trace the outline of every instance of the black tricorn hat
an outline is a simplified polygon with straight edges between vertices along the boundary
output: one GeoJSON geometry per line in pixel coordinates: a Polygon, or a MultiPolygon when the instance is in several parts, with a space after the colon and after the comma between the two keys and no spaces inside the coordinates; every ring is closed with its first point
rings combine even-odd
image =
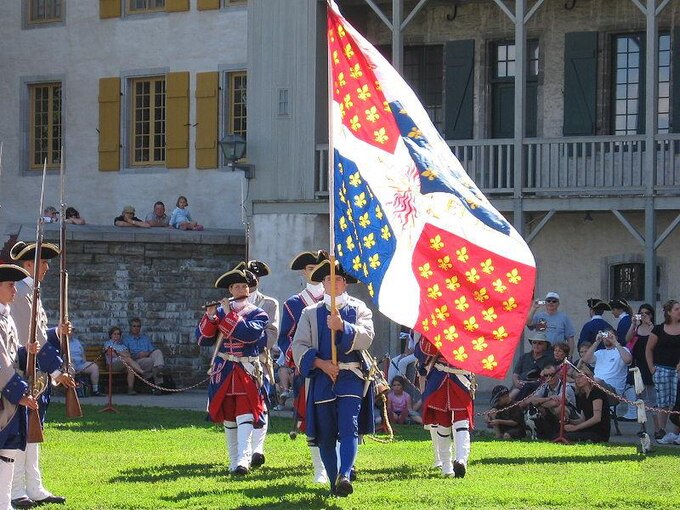
{"type": "MultiPolygon", "coordinates": [[[[315,268],[310,277],[310,281],[317,283],[322,282],[326,276],[330,275],[331,265],[329,260],[324,260],[315,268]]],[[[335,275],[344,277],[347,283],[353,284],[358,282],[358,280],[346,272],[339,261],[335,260],[335,275]]]]}
{"type": "Polygon", "coordinates": [[[587,302],[588,307],[596,311],[611,311],[611,306],[607,303],[597,298],[589,298],[587,302]]]}
{"type": "Polygon", "coordinates": [[[629,303],[625,299],[621,298],[616,298],[609,301],[609,304],[611,308],[625,309],[629,309],[630,307],[629,303]]]}
{"type": "Polygon", "coordinates": [[[0,281],[3,282],[9,281],[14,282],[22,280],[30,275],[27,271],[20,267],[16,265],[12,264],[0,264],[0,281]]]}
{"type": "Polygon", "coordinates": [[[271,271],[267,264],[261,261],[255,260],[250,260],[247,264],[247,269],[252,273],[258,278],[270,275],[271,271]]]}
{"type": "Polygon", "coordinates": [[[216,281],[214,285],[217,288],[227,288],[231,285],[237,283],[246,283],[250,287],[255,286],[257,281],[254,275],[250,271],[237,268],[227,272],[220,276],[216,281]]]}
{"type": "MultiPolygon", "coordinates": [[[[17,261],[34,260],[36,243],[26,243],[23,241],[19,241],[10,249],[10,256],[12,260],[17,261]]],[[[60,250],[58,246],[50,243],[42,243],[41,248],[41,259],[51,259],[59,256],[60,250]]]]}
{"type": "Polygon", "coordinates": [[[319,250],[315,252],[303,252],[297,255],[291,262],[290,266],[291,270],[303,270],[308,265],[316,265],[320,263],[325,260],[328,260],[328,253],[323,250],[319,250]]]}

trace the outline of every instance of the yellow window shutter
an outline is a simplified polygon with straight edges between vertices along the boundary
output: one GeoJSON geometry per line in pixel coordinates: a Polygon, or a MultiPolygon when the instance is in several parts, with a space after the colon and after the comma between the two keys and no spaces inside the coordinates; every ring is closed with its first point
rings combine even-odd
{"type": "Polygon", "coordinates": [[[189,0],[166,0],[165,3],[166,8],[166,12],[174,12],[189,11],[189,0]]]}
{"type": "Polygon", "coordinates": [[[195,156],[197,169],[210,169],[218,167],[218,146],[217,142],[218,134],[218,72],[205,72],[196,74],[196,127],[195,156]]]}
{"type": "Polygon", "coordinates": [[[100,6],[100,18],[102,19],[117,18],[121,16],[121,0],[100,0],[99,4],[100,6]]]}
{"type": "Polygon", "coordinates": [[[104,171],[116,171],[120,169],[120,121],[121,91],[120,78],[116,77],[109,78],[101,78],[99,82],[99,170],[104,171]]]}
{"type": "Polygon", "coordinates": [[[200,10],[210,10],[219,9],[220,7],[220,0],[197,0],[197,9],[200,10]]]}
{"type": "Polygon", "coordinates": [[[166,101],[166,168],[188,168],[189,164],[189,72],[175,72],[167,74],[166,101]]]}

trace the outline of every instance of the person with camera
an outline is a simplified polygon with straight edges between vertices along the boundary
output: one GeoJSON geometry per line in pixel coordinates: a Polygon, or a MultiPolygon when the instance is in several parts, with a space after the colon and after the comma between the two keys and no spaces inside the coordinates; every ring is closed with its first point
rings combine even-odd
{"type": "Polygon", "coordinates": [[[544,331],[548,340],[553,346],[560,342],[566,342],[569,346],[571,352],[574,352],[575,345],[574,340],[575,331],[572,322],[566,314],[558,310],[560,303],[560,297],[557,292],[551,291],[546,294],[545,299],[541,300],[537,300],[533,303],[528,316],[527,327],[531,330],[535,330],[544,331]]]}
{"type": "Polygon", "coordinates": [[[510,398],[517,401],[522,399],[529,395],[538,388],[539,384],[538,380],[541,370],[549,364],[555,364],[552,352],[548,350],[551,344],[544,331],[530,330],[526,332],[525,336],[530,343],[532,348],[530,352],[524,353],[519,359],[514,368],[512,376],[513,383],[513,387],[510,392],[510,398]]]}
{"type": "Polygon", "coordinates": [[[585,354],[583,358],[584,363],[594,365],[594,378],[610,386],[615,391],[617,395],[622,395],[625,388],[629,365],[631,364],[633,359],[630,351],[619,343],[615,331],[609,329],[598,332],[594,342],[585,354]],[[604,348],[600,348],[601,344],[604,348]]]}

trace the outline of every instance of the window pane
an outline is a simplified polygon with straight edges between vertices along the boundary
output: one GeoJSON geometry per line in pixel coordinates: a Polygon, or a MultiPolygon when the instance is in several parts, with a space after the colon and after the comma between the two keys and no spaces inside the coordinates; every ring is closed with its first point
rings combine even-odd
{"type": "Polygon", "coordinates": [[[163,164],[165,160],[165,78],[146,78],[133,81],[132,87],[134,94],[132,101],[134,108],[132,131],[133,146],[132,152],[132,165],[149,164],[163,164]]]}

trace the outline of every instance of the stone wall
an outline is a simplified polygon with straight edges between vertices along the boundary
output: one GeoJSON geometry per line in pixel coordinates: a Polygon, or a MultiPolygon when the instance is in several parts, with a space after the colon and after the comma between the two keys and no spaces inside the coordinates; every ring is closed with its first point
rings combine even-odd
{"type": "MultiPolygon", "coordinates": [[[[141,317],[142,329],[164,353],[178,384],[184,386],[204,379],[212,348],[199,348],[194,341],[194,331],[202,312],[201,306],[206,300],[223,297],[224,293],[213,287],[216,278],[245,256],[245,238],[242,232],[223,230],[196,232],[182,232],[170,229],[127,229],[86,225],[69,227],[67,238],[67,268],[69,276],[69,316],[75,328],[75,335],[85,344],[101,345],[108,339],[107,332],[111,326],[118,325],[125,332],[129,331],[129,319],[141,317]]],[[[59,259],[54,259],[44,282],[42,294],[51,324],[55,324],[59,313],[59,259]]],[[[26,226],[20,230],[19,239],[28,240],[34,239],[34,227],[26,226]]],[[[58,230],[47,227],[44,240],[58,244],[58,230]]]]}

